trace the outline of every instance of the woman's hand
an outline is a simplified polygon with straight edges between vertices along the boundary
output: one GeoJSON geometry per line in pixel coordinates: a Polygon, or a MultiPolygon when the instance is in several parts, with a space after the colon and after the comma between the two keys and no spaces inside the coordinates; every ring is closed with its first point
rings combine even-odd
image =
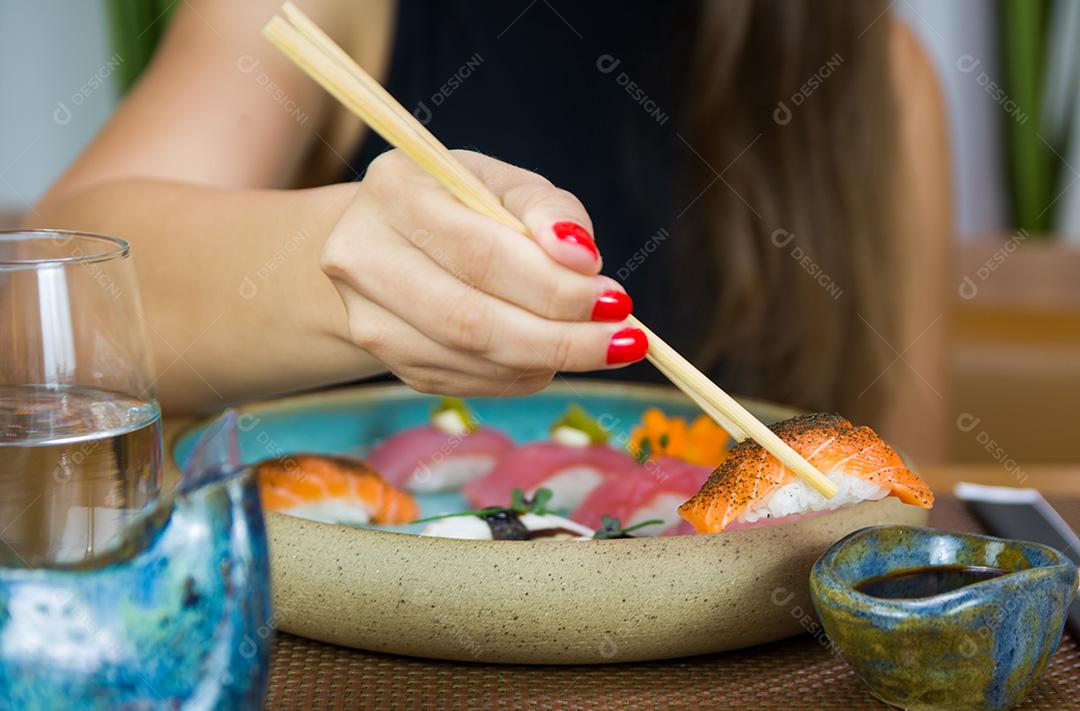
{"type": "Polygon", "coordinates": [[[616,281],[598,274],[601,264],[587,213],[577,198],[537,175],[473,152],[455,151],[458,158],[490,187],[503,203],[531,229],[532,240],[466,207],[396,149],[373,161],[353,200],[331,233],[322,252],[322,269],[333,281],[347,308],[349,338],[419,392],[464,395],[521,395],[545,388],[557,371],[588,371],[620,366],[644,358],[647,347],[646,335],[621,323],[629,314],[633,303],[616,281]]]}

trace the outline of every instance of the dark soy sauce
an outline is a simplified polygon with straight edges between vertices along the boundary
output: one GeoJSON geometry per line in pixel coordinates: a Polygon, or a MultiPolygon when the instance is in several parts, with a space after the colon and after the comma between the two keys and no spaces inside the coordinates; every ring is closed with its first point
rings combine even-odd
{"type": "Polygon", "coordinates": [[[1006,575],[1009,571],[991,567],[955,566],[930,566],[921,568],[897,570],[886,575],[870,578],[861,582],[855,586],[856,590],[865,594],[884,599],[922,598],[952,591],[976,583],[1006,575]]]}

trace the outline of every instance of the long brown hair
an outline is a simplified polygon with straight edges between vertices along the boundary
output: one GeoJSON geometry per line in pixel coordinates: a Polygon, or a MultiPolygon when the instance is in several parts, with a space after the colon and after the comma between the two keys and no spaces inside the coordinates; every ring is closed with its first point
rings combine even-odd
{"type": "Polygon", "coordinates": [[[748,392],[815,410],[836,410],[849,416],[875,419],[882,397],[881,383],[871,387],[891,355],[882,338],[894,343],[894,217],[891,178],[895,171],[895,113],[888,58],[891,17],[883,0],[793,2],[789,0],[703,0],[691,104],[690,143],[701,155],[688,182],[699,187],[715,181],[693,209],[695,229],[677,242],[688,271],[705,256],[711,276],[711,331],[699,335],[697,362],[719,372],[748,392]]]}

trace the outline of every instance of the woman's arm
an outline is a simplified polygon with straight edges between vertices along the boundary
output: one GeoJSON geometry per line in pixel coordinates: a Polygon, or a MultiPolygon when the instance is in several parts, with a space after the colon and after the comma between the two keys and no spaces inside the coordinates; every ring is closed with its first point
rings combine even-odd
{"type": "MultiPolygon", "coordinates": [[[[32,225],[100,231],[117,235],[132,242],[159,377],[158,392],[166,408],[205,411],[238,400],[362,377],[385,368],[422,391],[467,395],[522,394],[544,388],[557,370],[591,371],[644,358],[645,334],[621,327],[631,303],[616,281],[598,275],[600,260],[590,234],[589,218],[579,201],[535,174],[472,153],[459,156],[533,232],[533,241],[467,209],[396,150],[374,161],[361,182],[299,191],[273,189],[296,184],[307,147],[323,142],[315,129],[331,110],[320,89],[273,51],[257,34],[278,0],[241,3],[185,2],[154,65],[98,138],[32,212],[32,225]]],[[[385,2],[362,4],[324,1],[305,5],[322,26],[343,28],[339,12],[360,18],[369,32],[390,27],[385,2]]]]}
{"type": "MultiPolygon", "coordinates": [[[[259,35],[262,27],[280,6],[278,0],[246,0],[240,3],[193,0],[179,4],[151,64],[96,138],[46,195],[37,209],[45,213],[65,198],[92,185],[119,178],[157,178],[233,188],[293,187],[313,149],[322,145],[318,138],[335,105],[329,96],[259,35]]],[[[335,29],[335,38],[349,46],[356,16],[388,2],[351,3],[344,0],[313,0],[304,6],[322,26],[335,29]]],[[[367,23],[367,35],[351,44],[383,45],[387,41],[376,34],[388,31],[388,22],[367,23]]]]}
{"type": "Polygon", "coordinates": [[[157,178],[115,178],[74,192],[31,219],[40,226],[90,230],[123,237],[131,241],[146,317],[146,329],[157,372],[156,392],[163,405],[173,411],[206,411],[246,399],[353,379],[385,371],[382,363],[348,343],[345,308],[329,280],[319,270],[321,246],[357,190],[357,183],[304,190],[244,190],[165,181],[157,178]]]}
{"type": "MultiPolygon", "coordinates": [[[[165,405],[180,410],[208,409],[243,398],[372,374],[384,367],[336,336],[345,333],[345,310],[338,295],[318,267],[320,246],[356,191],[352,184],[296,192],[269,189],[293,185],[331,107],[326,95],[262,38],[258,31],[279,6],[278,0],[232,3],[195,0],[180,5],[153,63],[95,140],[34,208],[26,221],[30,226],[81,229],[119,235],[132,243],[158,377],[157,392],[165,405]]],[[[325,26],[349,33],[350,3],[320,0],[304,5],[325,26]]]]}
{"type": "Polygon", "coordinates": [[[899,153],[901,161],[897,183],[899,206],[899,257],[901,274],[898,342],[891,343],[890,360],[895,358],[883,380],[889,388],[891,405],[882,428],[887,437],[922,463],[939,462],[945,458],[949,431],[948,340],[951,288],[951,257],[954,234],[952,210],[951,170],[944,103],[931,61],[907,26],[896,20],[892,53],[894,78],[899,104],[899,153]]]}

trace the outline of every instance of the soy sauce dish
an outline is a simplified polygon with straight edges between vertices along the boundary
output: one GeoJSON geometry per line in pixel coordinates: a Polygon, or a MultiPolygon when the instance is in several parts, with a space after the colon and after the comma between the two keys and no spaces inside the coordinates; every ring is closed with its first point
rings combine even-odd
{"type": "Polygon", "coordinates": [[[810,579],[813,601],[832,645],[854,669],[877,699],[904,709],[1009,709],[1019,704],[1034,685],[1060,643],[1067,612],[1078,586],[1077,568],[1058,551],[1033,543],[909,526],[877,526],[856,531],[834,544],[813,566],[810,579]]]}

